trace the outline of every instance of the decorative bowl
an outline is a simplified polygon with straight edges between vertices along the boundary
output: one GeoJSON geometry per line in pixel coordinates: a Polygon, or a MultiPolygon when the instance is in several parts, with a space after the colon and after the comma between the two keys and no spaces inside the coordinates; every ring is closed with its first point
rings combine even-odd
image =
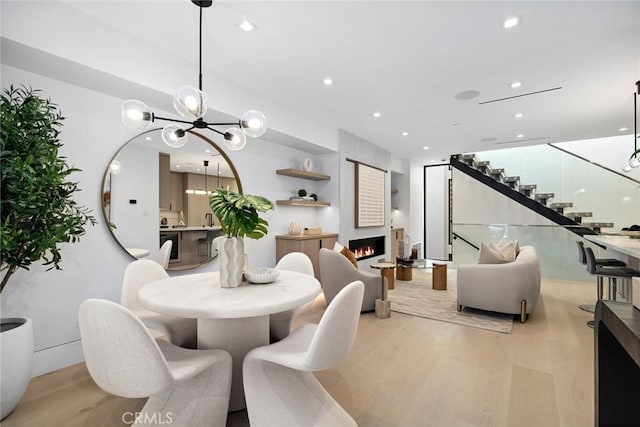
{"type": "Polygon", "coordinates": [[[250,268],[244,272],[245,276],[249,282],[256,284],[263,284],[270,283],[277,279],[279,275],[279,271],[274,268],[258,267],[260,268],[250,268]]]}

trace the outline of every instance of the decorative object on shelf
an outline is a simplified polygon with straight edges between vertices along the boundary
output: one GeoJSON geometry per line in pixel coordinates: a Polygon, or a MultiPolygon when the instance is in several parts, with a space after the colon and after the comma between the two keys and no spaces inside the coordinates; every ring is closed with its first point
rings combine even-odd
{"type": "Polygon", "coordinates": [[[276,280],[280,272],[274,268],[269,268],[261,267],[259,268],[253,268],[249,269],[244,272],[245,276],[249,282],[256,284],[264,284],[271,283],[276,280]]]}
{"type": "Polygon", "coordinates": [[[124,101],[122,105],[122,119],[124,124],[131,128],[140,130],[148,128],[152,122],[159,120],[172,122],[165,126],[162,132],[162,138],[167,145],[176,148],[182,147],[187,141],[187,132],[193,129],[208,129],[223,136],[225,145],[231,150],[240,150],[246,145],[246,136],[254,137],[261,137],[266,131],[266,118],[262,113],[256,110],[250,110],[244,113],[236,123],[208,122],[202,119],[207,111],[207,98],[202,89],[202,17],[203,9],[212,6],[212,0],[191,0],[199,9],[199,80],[198,87],[187,85],[180,87],[175,94],[173,104],[177,112],[187,120],[173,119],[156,116],[144,102],[132,99],[124,101]],[[232,126],[224,131],[220,131],[211,126],[232,126]]]}
{"type": "Polygon", "coordinates": [[[289,226],[288,231],[290,235],[297,235],[302,233],[302,228],[298,222],[294,221],[292,221],[289,226]]]}
{"type": "Polygon", "coordinates": [[[316,201],[317,203],[318,199],[318,195],[314,193],[313,193],[309,196],[314,200],[312,201],[316,201]]]}
{"type": "Polygon", "coordinates": [[[218,244],[220,275],[220,282],[222,287],[237,287],[241,284],[244,261],[244,245],[243,238],[260,239],[268,233],[268,222],[257,214],[273,209],[273,203],[264,197],[251,195],[245,195],[221,188],[214,191],[210,197],[210,207],[218,219],[225,236],[218,239],[218,244]]]}
{"type": "Polygon", "coordinates": [[[305,227],[303,233],[303,234],[308,235],[318,235],[322,234],[322,228],[320,227],[305,227]]]}
{"type": "Polygon", "coordinates": [[[304,189],[299,189],[297,193],[299,197],[303,197],[307,196],[307,191],[304,189]]]}
{"type": "MultiPolygon", "coordinates": [[[[61,259],[60,244],[76,242],[85,232],[85,225],[96,223],[89,210],[76,204],[73,197],[78,190],[78,183],[67,180],[69,175],[80,170],[67,164],[65,157],[58,154],[62,144],[59,139],[60,128],[64,119],[55,104],[39,96],[39,91],[24,86],[16,88],[11,85],[9,89],[3,89],[0,101],[0,111],[2,135],[0,139],[1,163],[0,234],[2,242],[0,246],[0,271],[4,272],[0,286],[0,292],[4,290],[9,280],[18,269],[28,270],[33,263],[41,262],[50,269],[60,269],[61,259]]],[[[27,317],[1,318],[0,349],[1,375],[0,405],[2,418],[9,414],[22,398],[32,374],[33,352],[33,322],[27,317]]],[[[21,296],[16,294],[15,301],[26,298],[30,294],[26,293],[21,296]]],[[[30,280],[24,280],[15,284],[25,286],[30,280]]]]}
{"type": "Polygon", "coordinates": [[[637,88],[634,94],[634,131],[633,135],[634,145],[634,150],[628,162],[622,168],[623,171],[627,173],[631,172],[635,168],[640,167],[640,160],[638,156],[640,152],[637,145],[638,139],[640,136],[638,133],[637,124],[637,96],[640,95],[640,80],[635,83],[637,88]]]}
{"type": "Polygon", "coordinates": [[[313,162],[311,158],[305,158],[303,161],[302,166],[304,171],[311,172],[313,168],[313,162]]]}

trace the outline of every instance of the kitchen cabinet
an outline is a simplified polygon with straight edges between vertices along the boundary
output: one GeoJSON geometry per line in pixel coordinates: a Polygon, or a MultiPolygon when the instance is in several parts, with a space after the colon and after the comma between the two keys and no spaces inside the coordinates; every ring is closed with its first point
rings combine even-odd
{"type": "Polygon", "coordinates": [[[320,281],[319,272],[319,252],[320,248],[326,248],[332,250],[337,240],[338,234],[321,234],[319,235],[284,235],[276,236],[276,264],[285,254],[293,252],[300,252],[304,253],[310,258],[313,265],[315,277],[320,281]]]}
{"type": "MultiPolygon", "coordinates": [[[[205,193],[205,175],[187,173],[182,175],[184,175],[185,182],[184,187],[189,193],[185,192],[185,196],[186,203],[184,213],[186,225],[191,227],[196,226],[209,225],[208,219],[205,214],[212,213],[209,204],[209,197],[205,193]],[[190,190],[194,190],[193,195],[190,190]]],[[[218,187],[225,188],[229,187],[231,191],[238,191],[236,180],[232,178],[212,176],[207,176],[206,185],[206,191],[210,193],[218,187]]],[[[214,225],[220,225],[217,219],[214,215],[213,220],[214,225]]]]}
{"type": "MultiPolygon", "coordinates": [[[[394,263],[399,254],[399,250],[400,246],[404,243],[404,228],[392,228],[391,231],[390,241],[391,245],[391,259],[394,263]]],[[[405,254],[407,256],[411,254],[405,254]]]]}
{"type": "Polygon", "coordinates": [[[159,153],[159,179],[158,183],[159,193],[159,208],[162,210],[170,210],[171,196],[171,187],[170,164],[170,155],[163,153],[159,153]]]}
{"type": "Polygon", "coordinates": [[[183,173],[171,172],[170,177],[170,210],[178,212],[183,211],[184,207],[185,190],[184,187],[183,173]]]}

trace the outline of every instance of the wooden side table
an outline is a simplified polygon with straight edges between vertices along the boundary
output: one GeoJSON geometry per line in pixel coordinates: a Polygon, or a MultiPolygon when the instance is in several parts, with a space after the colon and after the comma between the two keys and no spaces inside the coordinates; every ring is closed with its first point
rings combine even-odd
{"type": "Polygon", "coordinates": [[[447,290],[447,264],[439,264],[433,263],[432,280],[432,289],[437,290],[447,290]]]}
{"type": "Polygon", "coordinates": [[[397,280],[406,281],[411,281],[412,279],[412,272],[413,268],[411,266],[407,266],[399,264],[396,267],[396,278],[397,280]]]}
{"type": "Polygon", "coordinates": [[[381,273],[382,299],[375,299],[375,313],[377,317],[382,318],[390,318],[390,302],[387,298],[387,287],[384,280],[385,276],[385,271],[389,271],[393,276],[393,271],[396,266],[394,263],[380,262],[382,263],[376,263],[371,265],[371,268],[379,269],[381,273]]]}

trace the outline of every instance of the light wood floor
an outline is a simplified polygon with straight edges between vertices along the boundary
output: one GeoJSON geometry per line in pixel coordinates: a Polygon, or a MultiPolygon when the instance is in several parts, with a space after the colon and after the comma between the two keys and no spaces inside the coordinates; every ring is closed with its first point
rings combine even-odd
{"type": "MultiPolygon", "coordinates": [[[[543,280],[541,301],[527,323],[514,322],[512,334],[503,334],[396,313],[389,319],[378,319],[372,314],[362,314],[354,348],[347,360],[337,368],[317,373],[322,384],[361,426],[591,426],[594,422],[593,330],[584,325],[593,315],[577,309],[579,304],[595,302],[595,285],[590,283],[543,280]]],[[[125,399],[105,394],[92,381],[82,363],[33,379],[23,400],[13,413],[2,422],[2,427],[83,426],[123,426],[122,415],[126,412],[134,412],[143,406],[144,399],[125,399]]],[[[299,321],[318,321],[324,309],[324,302],[320,297],[299,321]]],[[[229,425],[246,425],[246,413],[231,414],[229,425]]]]}

